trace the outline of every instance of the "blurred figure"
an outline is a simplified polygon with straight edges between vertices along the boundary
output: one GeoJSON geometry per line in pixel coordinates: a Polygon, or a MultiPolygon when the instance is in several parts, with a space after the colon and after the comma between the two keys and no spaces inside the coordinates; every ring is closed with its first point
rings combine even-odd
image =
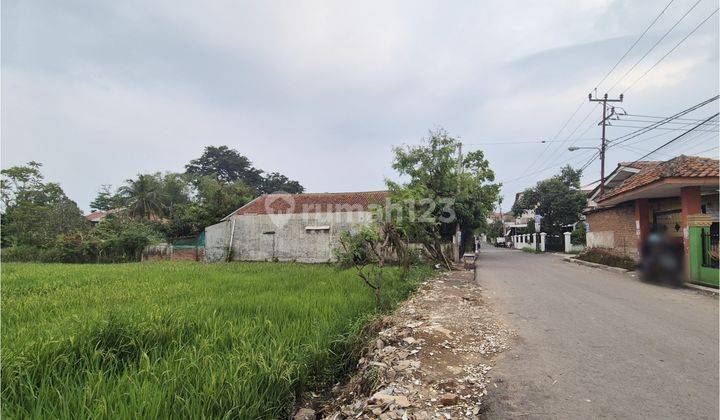
{"type": "Polygon", "coordinates": [[[642,247],[642,253],[640,265],[640,269],[641,279],[649,282],[669,284],[675,286],[680,286],[683,282],[682,278],[683,272],[683,258],[682,245],[660,232],[651,232],[642,247]]]}

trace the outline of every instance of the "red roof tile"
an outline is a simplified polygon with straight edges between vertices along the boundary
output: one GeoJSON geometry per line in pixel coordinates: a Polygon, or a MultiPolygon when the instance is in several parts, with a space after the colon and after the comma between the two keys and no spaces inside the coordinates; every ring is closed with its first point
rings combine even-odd
{"type": "Polygon", "coordinates": [[[288,214],[326,212],[361,211],[371,210],[371,206],[383,204],[390,193],[386,191],[372,191],[366,192],[322,193],[284,194],[264,194],[232,213],[238,215],[257,214],[288,214]]]}
{"type": "Polygon", "coordinates": [[[601,202],[607,199],[666,178],[687,178],[720,177],[720,162],[716,159],[701,157],[681,155],[665,162],[644,162],[622,163],[619,165],[635,167],[641,171],[630,177],[617,187],[607,192],[596,201],[601,202]]]}
{"type": "Polygon", "coordinates": [[[87,220],[92,222],[101,220],[105,218],[106,216],[119,212],[123,210],[122,208],[118,208],[116,209],[112,209],[105,211],[96,211],[84,216],[87,220]]]}

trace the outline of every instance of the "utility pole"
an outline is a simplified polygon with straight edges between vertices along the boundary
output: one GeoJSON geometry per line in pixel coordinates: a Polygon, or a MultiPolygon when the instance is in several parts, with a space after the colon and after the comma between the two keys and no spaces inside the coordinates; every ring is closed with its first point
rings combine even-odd
{"type": "MultiPolygon", "coordinates": [[[[458,222],[456,220],[456,235],[455,235],[457,242],[457,255],[456,262],[461,262],[464,251],[462,248],[462,235],[460,227],[458,222]]],[[[461,193],[460,192],[460,188],[461,184],[460,175],[462,172],[462,142],[458,142],[457,146],[458,150],[458,162],[457,173],[458,177],[457,194],[461,193]]]]}
{"type": "Polygon", "coordinates": [[[602,102],[603,108],[603,114],[601,123],[602,125],[602,133],[600,149],[601,174],[600,185],[600,195],[602,196],[604,193],[605,171],[605,162],[606,140],[607,111],[607,102],[623,102],[623,94],[620,94],[618,99],[609,99],[606,92],[602,98],[596,97],[594,100],[592,92],[588,96],[590,102],[602,102]]]}

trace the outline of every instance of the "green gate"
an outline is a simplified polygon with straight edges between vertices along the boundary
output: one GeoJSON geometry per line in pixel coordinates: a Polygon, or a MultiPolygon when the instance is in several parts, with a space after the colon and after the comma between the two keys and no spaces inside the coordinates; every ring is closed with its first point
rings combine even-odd
{"type": "Polygon", "coordinates": [[[690,246],[689,245],[690,280],[695,283],[717,287],[720,282],[720,271],[718,261],[718,222],[713,223],[709,216],[705,215],[693,215],[688,218],[690,246]]]}

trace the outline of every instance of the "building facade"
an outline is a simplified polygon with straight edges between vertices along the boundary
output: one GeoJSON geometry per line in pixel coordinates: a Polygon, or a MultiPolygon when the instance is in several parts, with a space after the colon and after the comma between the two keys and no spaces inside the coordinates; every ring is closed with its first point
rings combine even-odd
{"type": "Polygon", "coordinates": [[[309,263],[320,263],[332,261],[334,257],[334,251],[339,245],[340,234],[344,231],[352,231],[371,222],[377,208],[385,203],[388,193],[384,190],[371,192],[283,194],[262,195],[225,218],[220,223],[207,227],[205,231],[205,261],[239,260],[244,261],[293,261],[309,263]]]}
{"type": "MultiPolygon", "coordinates": [[[[590,248],[604,248],[609,252],[636,260],[641,258],[643,244],[651,232],[663,233],[682,248],[690,280],[698,280],[703,267],[717,270],[718,230],[719,211],[718,207],[719,163],[716,159],[680,155],[673,159],[662,162],[644,162],[622,163],[607,178],[605,194],[600,195],[598,191],[593,192],[588,201],[590,206],[585,212],[589,228],[586,245],[590,248]],[[700,247],[690,245],[698,234],[701,238],[700,247]],[[702,260],[703,265],[693,268],[693,260],[702,260]]],[[[717,284],[717,278],[712,283],[717,284]]]]}

